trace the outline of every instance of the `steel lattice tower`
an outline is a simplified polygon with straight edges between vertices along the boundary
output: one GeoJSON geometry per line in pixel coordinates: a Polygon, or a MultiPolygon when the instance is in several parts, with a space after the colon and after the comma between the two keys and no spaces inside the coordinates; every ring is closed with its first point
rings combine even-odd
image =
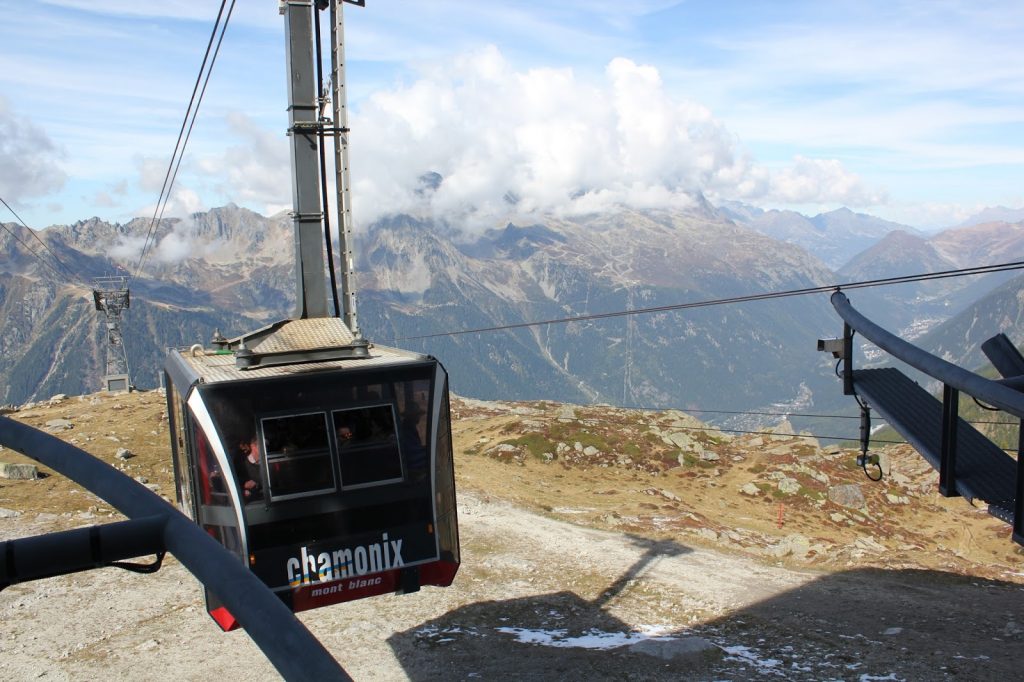
{"type": "Polygon", "coordinates": [[[96,309],[103,314],[102,320],[107,337],[105,373],[103,380],[103,386],[106,391],[131,390],[132,386],[127,357],[121,330],[121,316],[123,311],[130,307],[130,293],[127,285],[129,279],[125,276],[110,276],[93,279],[93,295],[96,309]]]}

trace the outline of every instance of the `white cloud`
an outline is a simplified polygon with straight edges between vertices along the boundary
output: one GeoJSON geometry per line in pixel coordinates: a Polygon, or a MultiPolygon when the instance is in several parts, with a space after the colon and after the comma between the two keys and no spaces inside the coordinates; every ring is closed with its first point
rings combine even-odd
{"type": "Polygon", "coordinates": [[[813,159],[797,156],[792,167],[777,173],[771,178],[771,189],[769,197],[772,201],[795,204],[817,204],[838,203],[853,207],[878,205],[886,202],[884,193],[866,189],[860,177],[846,170],[838,160],[813,159]]]}
{"type": "Polygon", "coordinates": [[[117,244],[110,249],[109,256],[114,260],[133,265],[138,261],[146,240],[145,236],[131,235],[126,235],[121,238],[117,244]]]}
{"type": "Polygon", "coordinates": [[[116,203],[113,199],[110,194],[104,191],[98,191],[93,198],[93,204],[101,207],[108,208],[116,206],[116,203]]]}
{"type": "MultiPolygon", "coordinates": [[[[189,217],[183,217],[176,222],[170,230],[156,241],[155,245],[151,244],[146,258],[148,263],[172,265],[188,258],[208,258],[217,254],[224,245],[223,240],[206,238],[199,235],[195,222],[189,217]]],[[[124,235],[109,253],[112,258],[135,267],[141,256],[146,239],[144,235],[124,235]]],[[[183,205],[192,199],[185,198],[183,205]]]]}
{"type": "MultiPolygon", "coordinates": [[[[191,214],[205,210],[208,206],[196,191],[177,183],[173,188],[158,217],[163,218],[175,217],[184,219],[191,214]]],[[[157,204],[153,203],[142,207],[135,212],[135,216],[152,220],[157,211],[157,204]]]]}
{"type": "Polygon", "coordinates": [[[290,205],[291,188],[289,152],[287,138],[278,130],[270,131],[257,125],[253,120],[241,113],[229,113],[226,120],[230,133],[240,140],[240,144],[229,146],[220,155],[203,157],[196,164],[199,173],[209,178],[215,178],[219,193],[238,203],[258,205],[264,213],[271,215],[283,205],[290,205]]]}
{"type": "Polygon", "coordinates": [[[793,167],[772,174],[755,163],[723,124],[703,105],[669,95],[656,68],[621,58],[610,61],[600,82],[588,83],[570,69],[541,68],[517,72],[493,46],[424,69],[415,82],[371,95],[354,117],[353,132],[355,211],[360,222],[391,212],[426,210],[453,220],[491,222],[518,215],[550,212],[568,214],[604,210],[616,205],[639,207],[687,206],[697,190],[715,197],[802,202],[834,202],[862,206],[879,202],[882,194],[870,192],[837,161],[797,158],[793,167]],[[424,192],[419,176],[432,170],[444,178],[437,190],[424,192]]]}
{"type": "Polygon", "coordinates": [[[194,235],[191,235],[192,221],[182,221],[174,225],[174,229],[162,238],[153,253],[154,258],[157,262],[170,264],[182,261],[192,253],[193,249],[192,244],[194,235]]]}
{"type": "Polygon", "coordinates": [[[33,197],[43,196],[61,189],[67,177],[58,164],[64,155],[49,138],[43,129],[39,128],[26,118],[16,115],[10,108],[4,98],[0,96],[0,194],[9,202],[18,203],[33,197]]]}
{"type": "Polygon", "coordinates": [[[163,160],[152,157],[143,157],[135,159],[138,172],[140,188],[146,192],[156,194],[162,191],[166,187],[166,183],[169,179],[168,166],[167,160],[163,160]]]}

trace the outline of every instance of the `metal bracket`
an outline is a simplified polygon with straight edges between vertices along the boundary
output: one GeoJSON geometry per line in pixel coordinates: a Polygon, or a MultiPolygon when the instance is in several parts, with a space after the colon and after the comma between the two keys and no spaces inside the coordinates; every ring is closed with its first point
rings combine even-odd
{"type": "Polygon", "coordinates": [[[882,479],[883,473],[878,455],[869,454],[871,426],[871,421],[870,406],[865,403],[858,400],[861,408],[860,419],[860,433],[861,453],[857,458],[857,465],[861,467],[868,478],[873,481],[878,481],[882,479]],[[874,466],[878,468],[878,477],[871,476],[868,472],[868,466],[874,466]]]}

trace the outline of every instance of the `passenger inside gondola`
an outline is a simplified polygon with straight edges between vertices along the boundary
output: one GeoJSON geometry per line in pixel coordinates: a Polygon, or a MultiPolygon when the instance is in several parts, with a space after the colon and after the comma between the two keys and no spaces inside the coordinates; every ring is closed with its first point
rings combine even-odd
{"type": "Polygon", "coordinates": [[[253,435],[250,439],[244,440],[238,446],[241,455],[238,469],[243,497],[246,502],[258,501],[263,499],[260,450],[257,436],[253,435]]]}
{"type": "Polygon", "coordinates": [[[270,500],[275,501],[330,492],[336,489],[331,453],[326,425],[326,416],[323,412],[262,419],[262,430],[265,441],[270,500]]]}
{"type": "Polygon", "coordinates": [[[417,405],[411,404],[401,421],[400,437],[403,449],[406,453],[406,460],[410,469],[414,472],[417,478],[425,476],[428,463],[428,456],[421,433],[421,423],[425,417],[425,413],[419,409],[417,405]]]}

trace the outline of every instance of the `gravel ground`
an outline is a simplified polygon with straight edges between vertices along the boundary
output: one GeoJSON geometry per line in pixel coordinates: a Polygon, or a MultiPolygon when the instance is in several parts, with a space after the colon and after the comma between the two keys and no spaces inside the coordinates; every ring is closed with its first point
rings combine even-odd
{"type": "MultiPolygon", "coordinates": [[[[836,679],[851,680],[1020,679],[1020,661],[1024,659],[1024,586],[936,572],[863,569],[827,574],[766,565],[745,557],[579,527],[463,492],[459,502],[464,565],[451,589],[426,588],[414,595],[381,597],[300,614],[303,621],[356,680],[449,679],[836,679]]],[[[222,634],[205,613],[198,583],[171,559],[159,573],[145,577],[112,568],[17,585],[0,592],[0,679],[262,680],[276,678],[276,672],[243,632],[222,634]]],[[[72,518],[24,516],[0,519],[0,540],[93,522],[72,518]]]]}

